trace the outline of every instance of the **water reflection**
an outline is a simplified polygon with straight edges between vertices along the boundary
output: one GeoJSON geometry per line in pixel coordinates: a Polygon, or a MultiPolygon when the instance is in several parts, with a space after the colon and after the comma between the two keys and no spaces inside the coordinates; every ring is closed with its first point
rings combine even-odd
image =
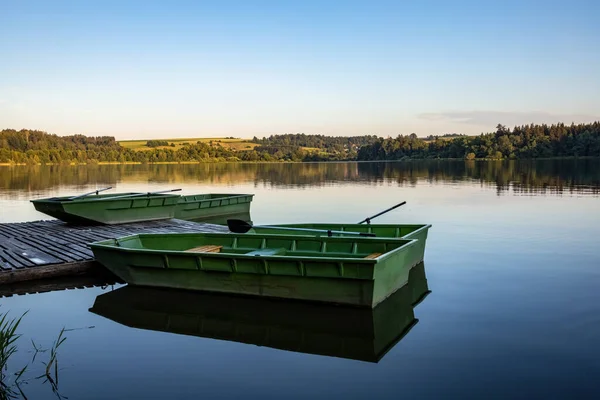
{"type": "Polygon", "coordinates": [[[90,272],[82,275],[78,275],[36,280],[2,284],[0,287],[0,297],[10,297],[16,295],[21,295],[51,292],[74,289],[81,289],[95,287],[107,288],[108,286],[125,283],[122,280],[102,266],[99,266],[90,272]]]}
{"type": "Polygon", "coordinates": [[[569,160],[470,161],[433,161],[387,162],[281,163],[163,164],[136,165],[57,166],[9,167],[0,168],[0,188],[13,190],[6,195],[24,190],[29,192],[64,186],[83,188],[89,185],[115,185],[119,183],[156,183],[167,186],[171,184],[188,183],[219,185],[250,183],[275,187],[298,187],[321,186],[350,181],[377,184],[393,182],[400,186],[427,183],[466,181],[477,181],[484,185],[496,188],[499,194],[512,190],[518,193],[539,193],[546,194],[579,193],[599,194],[600,184],[600,159],[569,160]]]}
{"type": "Polygon", "coordinates": [[[424,264],[420,263],[411,270],[407,284],[373,309],[365,309],[350,307],[211,294],[187,291],[129,286],[123,287],[97,297],[90,311],[124,325],[136,328],[231,341],[304,353],[352,359],[376,363],[409,332],[418,321],[415,317],[413,309],[429,292],[424,264]]]}

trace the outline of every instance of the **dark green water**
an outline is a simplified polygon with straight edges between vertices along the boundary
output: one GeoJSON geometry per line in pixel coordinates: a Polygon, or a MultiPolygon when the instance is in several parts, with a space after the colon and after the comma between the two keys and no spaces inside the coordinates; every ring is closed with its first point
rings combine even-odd
{"type": "MultiPolygon", "coordinates": [[[[293,222],[357,222],[405,199],[406,205],[376,219],[381,223],[432,223],[424,263],[416,270],[409,286],[398,292],[383,311],[371,312],[159,291],[141,292],[117,285],[0,298],[1,311],[17,315],[28,310],[20,328],[19,351],[8,365],[11,373],[30,363],[35,353],[31,342],[49,349],[62,327],[69,329],[58,353],[58,392],[70,399],[295,398],[525,399],[599,398],[600,394],[600,206],[600,160],[595,160],[524,162],[470,162],[250,164],[0,168],[0,210],[3,223],[47,218],[30,205],[28,199],[83,192],[111,185],[118,191],[147,191],[182,187],[184,193],[220,192],[255,193],[250,216],[258,224],[293,222]],[[432,291],[417,305],[411,304],[426,291],[432,291]]],[[[49,354],[44,352],[31,364],[23,390],[30,399],[57,397],[49,383],[35,377],[43,372],[49,354]]],[[[5,291],[19,288],[0,287],[5,291]]]]}

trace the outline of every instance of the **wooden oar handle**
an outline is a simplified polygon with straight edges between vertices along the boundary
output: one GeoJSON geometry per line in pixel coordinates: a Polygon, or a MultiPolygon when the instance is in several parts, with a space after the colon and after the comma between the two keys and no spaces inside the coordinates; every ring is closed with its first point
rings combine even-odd
{"type": "Polygon", "coordinates": [[[377,217],[394,209],[407,203],[404,201],[400,203],[381,212],[374,215],[370,217],[366,218],[358,223],[359,224],[363,224],[361,223],[367,222],[367,224],[370,224],[371,220],[377,217]]]}

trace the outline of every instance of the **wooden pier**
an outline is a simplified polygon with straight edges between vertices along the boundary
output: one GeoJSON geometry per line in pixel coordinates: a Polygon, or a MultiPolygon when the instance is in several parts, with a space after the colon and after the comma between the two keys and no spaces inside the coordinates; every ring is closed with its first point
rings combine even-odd
{"type": "Polygon", "coordinates": [[[102,267],[94,261],[92,251],[86,244],[96,241],[140,233],[201,232],[229,232],[226,226],[173,219],[168,220],[152,221],[119,225],[75,226],[56,220],[51,220],[17,223],[10,223],[0,224],[0,285],[18,282],[80,274],[102,267]]]}

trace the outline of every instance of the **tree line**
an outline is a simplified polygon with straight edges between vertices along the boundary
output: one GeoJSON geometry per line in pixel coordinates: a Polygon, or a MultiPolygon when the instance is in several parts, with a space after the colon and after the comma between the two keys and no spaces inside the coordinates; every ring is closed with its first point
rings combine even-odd
{"type": "MultiPolygon", "coordinates": [[[[165,146],[169,146],[169,142],[165,140],[149,140],[146,142],[146,146],[151,148],[156,147],[165,146]]],[[[175,145],[173,144],[172,144],[173,146],[175,145]]]]}
{"type": "Polygon", "coordinates": [[[521,159],[563,157],[600,157],[600,121],[589,124],[576,124],[566,125],[562,123],[551,125],[532,125],[516,126],[512,130],[500,124],[496,128],[496,132],[469,137],[462,136],[451,139],[438,138],[428,141],[420,139],[414,134],[385,139],[381,138],[372,144],[359,148],[357,160],[436,159],[521,159]]]}
{"type": "MultiPolygon", "coordinates": [[[[156,148],[140,151],[122,147],[113,137],[107,136],[90,137],[82,135],[60,136],[36,130],[19,130],[7,129],[0,131],[0,163],[35,164],[46,164],[114,162],[119,163],[197,162],[242,161],[355,161],[422,159],[518,159],[564,157],[600,157],[600,121],[588,124],[523,125],[511,129],[499,124],[495,132],[473,136],[450,134],[420,138],[415,134],[384,138],[373,135],[349,137],[334,137],[322,135],[290,134],[274,135],[260,139],[255,137],[250,141],[258,145],[252,149],[235,150],[225,147],[219,141],[190,143],[178,148],[156,148]]],[[[148,141],[149,145],[164,145],[164,141],[148,141]]]]}

